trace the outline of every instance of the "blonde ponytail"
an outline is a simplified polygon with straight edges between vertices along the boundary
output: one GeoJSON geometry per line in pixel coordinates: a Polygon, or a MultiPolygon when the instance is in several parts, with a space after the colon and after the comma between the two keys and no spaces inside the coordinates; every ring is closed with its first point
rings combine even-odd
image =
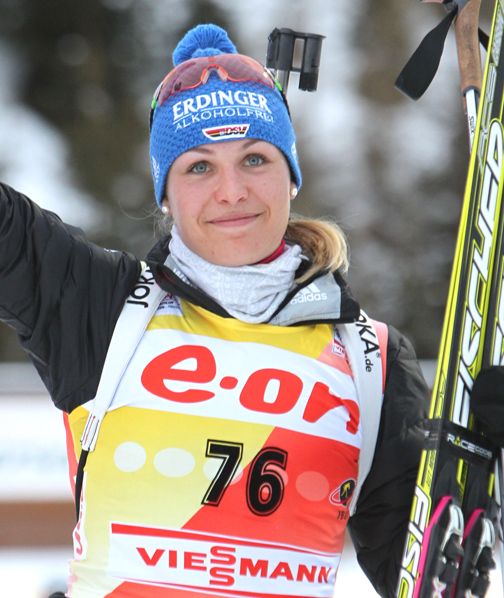
{"type": "Polygon", "coordinates": [[[349,265],[347,241],[343,232],[337,224],[327,220],[306,218],[291,216],[285,236],[286,240],[296,243],[301,246],[312,262],[311,268],[299,278],[298,283],[306,280],[318,271],[323,270],[335,271],[339,269],[346,273],[349,265]]]}

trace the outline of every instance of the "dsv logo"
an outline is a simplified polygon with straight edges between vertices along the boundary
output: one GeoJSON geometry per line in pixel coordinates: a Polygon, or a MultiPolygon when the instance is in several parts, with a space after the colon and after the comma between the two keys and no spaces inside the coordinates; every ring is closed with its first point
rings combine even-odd
{"type": "MultiPolygon", "coordinates": [[[[215,356],[209,348],[201,345],[181,345],[166,351],[149,362],[142,373],[141,382],[146,390],[159,397],[180,403],[198,403],[208,401],[215,397],[215,383],[210,390],[210,384],[215,382],[217,375],[217,365],[215,356]]],[[[299,376],[292,372],[275,368],[263,368],[251,372],[243,382],[234,376],[225,376],[217,381],[221,389],[232,391],[236,389],[238,400],[242,407],[248,410],[275,415],[285,414],[293,410],[300,399],[305,388],[305,384],[299,376]]],[[[326,383],[316,381],[311,388],[302,416],[303,421],[315,423],[332,409],[342,407],[349,413],[345,429],[351,434],[357,434],[360,417],[358,405],[352,400],[342,398],[332,393],[326,383]]]]}

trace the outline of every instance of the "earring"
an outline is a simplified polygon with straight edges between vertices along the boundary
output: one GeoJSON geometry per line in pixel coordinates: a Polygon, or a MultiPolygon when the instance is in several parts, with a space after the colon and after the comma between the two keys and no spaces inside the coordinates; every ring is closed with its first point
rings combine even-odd
{"type": "Polygon", "coordinates": [[[169,213],[169,208],[166,206],[164,205],[161,207],[161,211],[164,215],[168,215],[169,213]]]}
{"type": "Polygon", "coordinates": [[[298,190],[297,186],[292,186],[290,192],[290,198],[293,199],[297,196],[298,192],[298,190]]]}

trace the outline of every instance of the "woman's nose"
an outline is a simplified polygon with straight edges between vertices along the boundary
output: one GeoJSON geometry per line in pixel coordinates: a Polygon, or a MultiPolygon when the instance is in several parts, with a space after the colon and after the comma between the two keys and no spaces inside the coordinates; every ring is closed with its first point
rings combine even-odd
{"type": "Polygon", "coordinates": [[[246,199],[248,193],[246,185],[242,175],[233,168],[229,167],[230,168],[222,168],[218,175],[217,183],[214,194],[215,198],[218,202],[225,202],[230,204],[234,204],[246,199]]]}

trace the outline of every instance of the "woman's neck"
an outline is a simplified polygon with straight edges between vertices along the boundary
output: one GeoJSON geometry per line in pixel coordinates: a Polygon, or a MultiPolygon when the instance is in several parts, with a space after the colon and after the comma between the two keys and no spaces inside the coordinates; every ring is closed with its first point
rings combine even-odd
{"type": "Polygon", "coordinates": [[[265,258],[264,258],[258,262],[255,263],[257,264],[265,264],[269,263],[273,261],[282,254],[285,248],[286,244],[285,240],[283,238],[280,244],[275,251],[265,258]]]}

